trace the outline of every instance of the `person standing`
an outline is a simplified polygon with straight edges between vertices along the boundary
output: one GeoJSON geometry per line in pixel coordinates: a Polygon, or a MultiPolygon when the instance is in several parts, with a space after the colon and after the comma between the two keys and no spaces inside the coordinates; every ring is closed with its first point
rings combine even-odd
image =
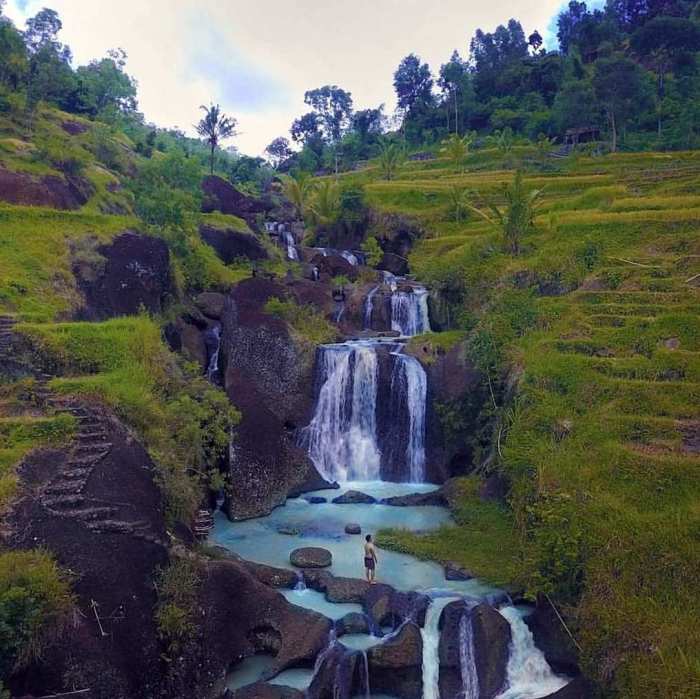
{"type": "Polygon", "coordinates": [[[375,580],[375,572],[377,560],[376,550],[372,540],[372,536],[368,534],[365,538],[366,540],[364,546],[364,562],[367,581],[371,584],[374,584],[375,580]]]}

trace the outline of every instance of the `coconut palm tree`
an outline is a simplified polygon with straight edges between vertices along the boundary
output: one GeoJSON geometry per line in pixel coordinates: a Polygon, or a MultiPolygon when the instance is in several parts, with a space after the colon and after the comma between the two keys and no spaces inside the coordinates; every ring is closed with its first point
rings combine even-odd
{"type": "Polygon", "coordinates": [[[328,179],[323,179],[316,188],[310,208],[314,221],[318,225],[327,225],[332,223],[337,219],[340,209],[340,194],[338,184],[328,179]]]}
{"type": "Polygon", "coordinates": [[[533,228],[535,215],[539,206],[543,190],[528,190],[524,183],[522,172],[517,170],[512,184],[503,186],[505,206],[499,207],[494,204],[489,205],[490,213],[469,203],[465,203],[466,207],[491,224],[499,226],[502,230],[506,248],[513,255],[519,255],[522,237],[533,228]]]}
{"type": "Polygon", "coordinates": [[[380,143],[380,147],[379,166],[385,180],[392,180],[405,161],[406,157],[404,148],[396,143],[383,139],[380,143]]]}
{"type": "Polygon", "coordinates": [[[196,126],[197,133],[209,143],[211,151],[210,156],[210,171],[213,176],[214,168],[215,151],[221,141],[233,137],[236,133],[235,129],[237,124],[237,120],[222,113],[219,104],[208,107],[203,105],[199,108],[205,111],[205,115],[196,126]]]}
{"type": "Polygon", "coordinates": [[[301,171],[292,176],[285,176],[282,180],[283,191],[287,199],[293,204],[298,219],[303,221],[308,211],[310,200],[314,193],[315,187],[310,174],[306,172],[301,171]]]}

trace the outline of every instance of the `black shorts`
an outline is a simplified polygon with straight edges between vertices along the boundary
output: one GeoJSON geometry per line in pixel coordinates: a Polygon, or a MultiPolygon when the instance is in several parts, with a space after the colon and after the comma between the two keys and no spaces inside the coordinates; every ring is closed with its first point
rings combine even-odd
{"type": "Polygon", "coordinates": [[[375,568],[375,561],[373,557],[365,557],[364,560],[364,564],[366,569],[370,570],[374,570],[375,568]]]}

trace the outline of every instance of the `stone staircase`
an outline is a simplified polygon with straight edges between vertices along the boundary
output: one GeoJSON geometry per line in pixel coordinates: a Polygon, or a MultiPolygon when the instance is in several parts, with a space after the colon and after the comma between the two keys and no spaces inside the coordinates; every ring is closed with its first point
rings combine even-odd
{"type": "Polygon", "coordinates": [[[9,363],[13,360],[12,353],[13,328],[16,323],[16,319],[12,316],[8,315],[0,315],[0,364],[9,363]]]}
{"type": "MultiPolygon", "coordinates": [[[[57,412],[63,412],[73,415],[77,421],[78,427],[68,458],[61,468],[43,488],[39,496],[40,503],[52,515],[77,521],[95,533],[115,533],[127,535],[152,543],[168,545],[154,533],[149,522],[144,520],[126,520],[118,518],[120,509],[109,502],[89,497],[84,493],[89,479],[95,468],[110,452],[113,445],[109,440],[110,426],[108,419],[84,402],[68,397],[48,396],[47,403],[57,412]]],[[[38,381],[45,386],[46,379],[43,375],[38,381]]]]}

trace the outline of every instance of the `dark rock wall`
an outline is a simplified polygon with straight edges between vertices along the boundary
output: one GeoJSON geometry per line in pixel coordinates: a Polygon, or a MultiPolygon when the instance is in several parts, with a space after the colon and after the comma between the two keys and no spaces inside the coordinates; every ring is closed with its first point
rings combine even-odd
{"type": "Polygon", "coordinates": [[[38,178],[25,173],[11,171],[0,167],[0,200],[12,204],[36,206],[42,206],[64,210],[78,209],[87,202],[92,193],[92,188],[88,182],[79,178],[60,177],[55,175],[46,175],[38,178]]]}

